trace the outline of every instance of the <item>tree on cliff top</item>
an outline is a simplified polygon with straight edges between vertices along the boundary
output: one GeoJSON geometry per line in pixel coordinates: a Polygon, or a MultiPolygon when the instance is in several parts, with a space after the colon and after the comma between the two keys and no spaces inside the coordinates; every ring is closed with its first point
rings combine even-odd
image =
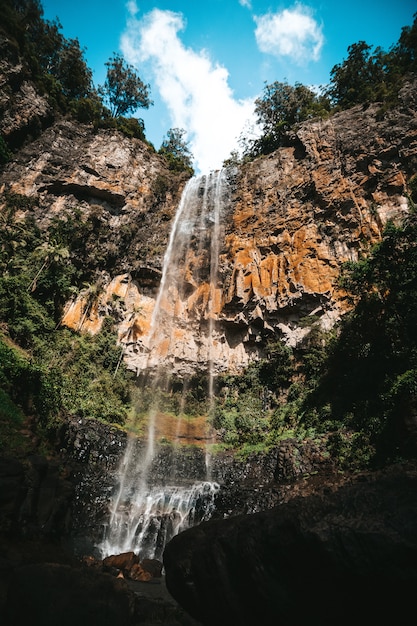
{"type": "Polygon", "coordinates": [[[168,130],[159,150],[159,154],[163,155],[168,161],[170,169],[177,171],[189,170],[193,174],[193,169],[192,164],[193,156],[189,148],[188,142],[184,139],[186,132],[184,129],[177,128],[173,128],[168,130]]]}
{"type": "Polygon", "coordinates": [[[417,12],[412,25],[403,27],[398,43],[391,47],[390,51],[386,53],[379,47],[374,49],[363,41],[348,46],[348,57],[341,63],[334,66],[331,71],[330,85],[328,92],[333,105],[344,110],[358,104],[368,104],[372,102],[382,102],[395,105],[399,91],[406,77],[417,70],[417,12]]]}
{"type": "Polygon", "coordinates": [[[138,108],[149,108],[153,103],[150,97],[150,86],[143,83],[132,65],[127,64],[123,57],[119,54],[114,53],[106,64],[107,70],[107,75],[104,85],[99,87],[99,92],[105,101],[109,106],[112,117],[117,118],[134,111],[138,108]]]}
{"type": "Polygon", "coordinates": [[[322,95],[318,95],[307,87],[297,82],[294,87],[285,82],[275,81],[273,84],[265,85],[262,96],[255,100],[255,114],[257,118],[257,123],[261,129],[261,136],[253,140],[242,136],[241,142],[245,156],[252,158],[261,154],[268,154],[284,144],[288,133],[298,124],[314,116],[326,116],[330,108],[329,99],[322,95]]]}

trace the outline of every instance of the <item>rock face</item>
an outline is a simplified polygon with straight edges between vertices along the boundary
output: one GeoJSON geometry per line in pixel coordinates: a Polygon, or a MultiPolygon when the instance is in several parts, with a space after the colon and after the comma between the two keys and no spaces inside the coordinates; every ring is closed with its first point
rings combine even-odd
{"type": "MultiPolygon", "coordinates": [[[[266,338],[278,338],[293,346],[302,341],[313,321],[328,329],[348,308],[337,281],[342,263],[368,252],[371,245],[379,240],[386,220],[402,218],[408,211],[408,183],[417,171],[417,146],[416,83],[409,82],[402,88],[397,108],[382,114],[379,105],[358,106],[325,119],[302,124],[284,148],[225,173],[222,203],[214,248],[208,239],[210,216],[195,229],[206,232],[205,238],[194,235],[178,270],[183,284],[169,304],[176,324],[157,349],[167,368],[183,378],[197,371],[237,371],[262,355],[266,338]]],[[[164,257],[175,214],[186,182],[186,175],[170,172],[165,161],[144,143],[110,130],[95,131],[92,127],[53,117],[47,101],[36,92],[11,43],[4,36],[0,41],[2,60],[0,64],[0,129],[9,144],[19,149],[0,175],[1,193],[18,194],[29,199],[27,207],[21,201],[20,220],[30,214],[43,230],[59,218],[73,231],[79,247],[73,251],[71,261],[96,277],[95,294],[88,288],[67,304],[62,324],[95,334],[108,314],[116,320],[127,366],[138,373],[156,366],[148,357],[152,321],[164,257]]],[[[207,198],[202,182],[201,203],[207,198]]]]}
{"type": "Polygon", "coordinates": [[[301,626],[305,624],[323,625],[378,624],[406,623],[413,610],[413,590],[417,581],[417,498],[417,476],[415,467],[389,471],[378,477],[366,478],[333,491],[328,489],[317,495],[296,499],[277,508],[257,514],[204,523],[175,536],[165,549],[164,558],[167,586],[170,592],[193,617],[206,626],[221,624],[253,624],[301,626]]]}
{"type": "Polygon", "coordinates": [[[23,65],[15,47],[3,32],[0,32],[0,132],[9,145],[14,148],[21,146],[26,140],[36,138],[47,127],[52,124],[54,117],[52,109],[48,103],[47,99],[39,94],[30,80],[27,68],[23,65]]]}
{"type": "MultiPolygon", "coordinates": [[[[413,84],[403,87],[398,108],[380,117],[378,105],[354,108],[327,119],[302,125],[292,139],[291,145],[227,173],[218,243],[217,278],[199,269],[210,263],[207,243],[193,241],[181,266],[184,293],[178,293],[174,305],[176,321],[171,348],[165,355],[167,366],[180,376],[209,368],[208,359],[214,363],[214,371],[236,371],[261,356],[266,338],[277,337],[294,346],[302,340],[313,321],[328,329],[348,307],[337,280],[342,262],[357,259],[379,240],[385,223],[408,214],[408,182],[417,170],[417,119],[413,84]]],[[[146,366],[146,352],[164,256],[173,219],[185,181],[169,172],[161,159],[139,140],[128,139],[115,132],[103,131],[94,134],[91,129],[62,120],[44,132],[40,138],[20,151],[2,175],[4,191],[26,195],[37,201],[31,210],[44,229],[52,218],[81,219],[85,227],[78,261],[101,272],[101,286],[93,303],[87,291],[67,305],[62,324],[95,333],[107,314],[119,321],[119,338],[128,367],[138,372],[146,366]]]]}
{"type": "MultiPolygon", "coordinates": [[[[159,277],[158,269],[163,255],[169,230],[169,223],[175,211],[184,181],[180,176],[173,177],[162,160],[141,140],[130,139],[117,132],[103,131],[94,132],[92,128],[66,120],[60,120],[44,132],[41,137],[22,148],[2,174],[3,192],[26,196],[32,200],[31,213],[42,228],[47,229],[52,220],[75,221],[80,227],[78,235],[81,239],[78,252],[78,262],[103,273],[104,279],[108,281],[108,271],[122,272],[128,268],[134,278],[142,275],[142,285],[151,282],[151,291],[159,277]],[[155,270],[146,268],[153,261],[155,270]]],[[[26,214],[22,210],[21,219],[26,214]]]]}
{"type": "Polygon", "coordinates": [[[43,457],[34,454],[28,457],[24,464],[12,458],[0,457],[0,483],[2,495],[0,499],[0,528],[2,532],[10,532],[20,534],[28,539],[36,539],[44,537],[52,538],[62,536],[68,533],[70,528],[70,506],[74,493],[73,484],[62,472],[58,462],[49,462],[43,457]]]}
{"type": "MultiPolygon", "coordinates": [[[[24,464],[12,459],[0,458],[0,532],[13,532],[14,536],[31,540],[60,538],[65,540],[66,546],[79,557],[90,554],[100,557],[97,547],[103,539],[103,530],[109,519],[109,504],[118,479],[118,471],[126,446],[126,433],[117,428],[92,420],[69,418],[61,429],[56,446],[60,456],[60,464],[35,455],[24,464]]],[[[221,488],[215,490],[213,516],[220,519],[232,515],[254,513],[286,501],[291,494],[298,492],[297,481],[309,475],[328,473],[333,470],[325,453],[325,447],[313,442],[300,442],[288,440],[266,453],[254,453],[240,460],[231,452],[218,452],[210,460],[210,480],[221,488]]],[[[170,444],[160,447],[152,463],[150,484],[161,486],[174,477],[178,485],[207,481],[206,450],[196,446],[182,446],[176,450],[170,444]]],[[[135,452],[138,462],[145,454],[145,443],[137,439],[135,452]]]]}
{"type": "Polygon", "coordinates": [[[256,336],[269,327],[278,328],[289,343],[296,343],[302,333],[297,321],[304,316],[319,316],[324,326],[329,325],[347,306],[336,282],[342,262],[355,260],[380,238],[382,229],[388,219],[395,219],[407,212],[407,181],[416,170],[417,148],[417,122],[413,99],[408,87],[403,90],[401,108],[378,122],[378,104],[365,109],[358,107],[338,114],[327,120],[304,124],[294,136],[292,147],[284,148],[244,166],[237,176],[232,204],[233,210],[226,236],[224,317],[229,321],[242,319],[241,310],[249,332],[256,336]]]}

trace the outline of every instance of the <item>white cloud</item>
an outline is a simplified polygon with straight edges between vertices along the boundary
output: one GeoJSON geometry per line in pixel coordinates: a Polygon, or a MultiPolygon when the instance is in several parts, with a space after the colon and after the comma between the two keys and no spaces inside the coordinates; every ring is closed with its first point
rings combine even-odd
{"type": "Polygon", "coordinates": [[[247,9],[252,9],[252,5],[251,0],[239,0],[239,4],[244,7],[249,8],[247,9]]]}
{"type": "Polygon", "coordinates": [[[279,57],[287,56],[300,65],[310,60],[318,60],[324,40],[321,27],[313,18],[308,7],[298,4],[294,8],[254,17],[257,27],[255,31],[255,35],[260,51],[279,57]]]}
{"type": "Polygon", "coordinates": [[[139,9],[138,8],[135,0],[128,0],[128,1],[126,4],[126,8],[130,16],[135,16],[138,12],[139,9]]]}
{"type": "Polygon", "coordinates": [[[228,157],[231,151],[237,148],[237,140],[245,123],[253,115],[253,100],[236,100],[228,84],[228,69],[212,62],[206,51],[197,52],[184,46],[177,34],[186,27],[182,15],[174,12],[154,9],[141,20],[131,17],[121,40],[122,52],[129,63],[138,64],[148,61],[151,65],[156,86],[170,113],[172,122],[171,127],[185,128],[190,144],[190,148],[195,158],[197,169],[204,172],[220,167],[224,159],[228,157]]]}

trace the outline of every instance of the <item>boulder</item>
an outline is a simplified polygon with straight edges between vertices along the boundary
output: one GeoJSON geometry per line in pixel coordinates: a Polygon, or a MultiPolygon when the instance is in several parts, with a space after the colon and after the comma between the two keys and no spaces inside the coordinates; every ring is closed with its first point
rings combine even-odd
{"type": "Polygon", "coordinates": [[[128,576],[133,567],[139,563],[139,557],[132,551],[124,553],[117,555],[111,555],[103,559],[103,567],[104,571],[110,571],[115,569],[122,572],[124,576],[128,576]]]}
{"type": "Polygon", "coordinates": [[[147,582],[152,579],[152,574],[144,569],[141,564],[135,563],[137,564],[133,565],[129,572],[129,578],[134,581],[147,582]]]}
{"type": "Polygon", "coordinates": [[[146,582],[154,578],[161,578],[163,565],[161,561],[147,558],[140,561],[140,557],[133,552],[128,552],[117,555],[111,555],[103,559],[102,564],[103,571],[117,576],[121,574],[125,578],[136,581],[146,582]]]}
{"type": "Polygon", "coordinates": [[[206,626],[222,624],[291,626],[314,625],[326,626],[334,625],[405,624],[414,610],[414,592],[417,581],[417,467],[413,465],[393,469],[377,475],[358,477],[355,482],[309,496],[297,498],[268,511],[206,522],[188,530],[173,538],[164,551],[164,561],[167,589],[192,616],[206,626]]]}

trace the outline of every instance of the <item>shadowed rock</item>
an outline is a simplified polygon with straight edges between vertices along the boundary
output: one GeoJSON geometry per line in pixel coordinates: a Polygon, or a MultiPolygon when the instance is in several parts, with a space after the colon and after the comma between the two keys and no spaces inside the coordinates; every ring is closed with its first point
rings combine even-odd
{"type": "Polygon", "coordinates": [[[297,625],[406,624],[408,613],[414,612],[414,590],[417,583],[417,476],[416,467],[404,472],[396,470],[342,487],[335,492],[300,498],[265,512],[204,523],[188,530],[171,540],[164,553],[167,586],[170,592],[191,615],[206,625],[230,624],[297,625]]]}

